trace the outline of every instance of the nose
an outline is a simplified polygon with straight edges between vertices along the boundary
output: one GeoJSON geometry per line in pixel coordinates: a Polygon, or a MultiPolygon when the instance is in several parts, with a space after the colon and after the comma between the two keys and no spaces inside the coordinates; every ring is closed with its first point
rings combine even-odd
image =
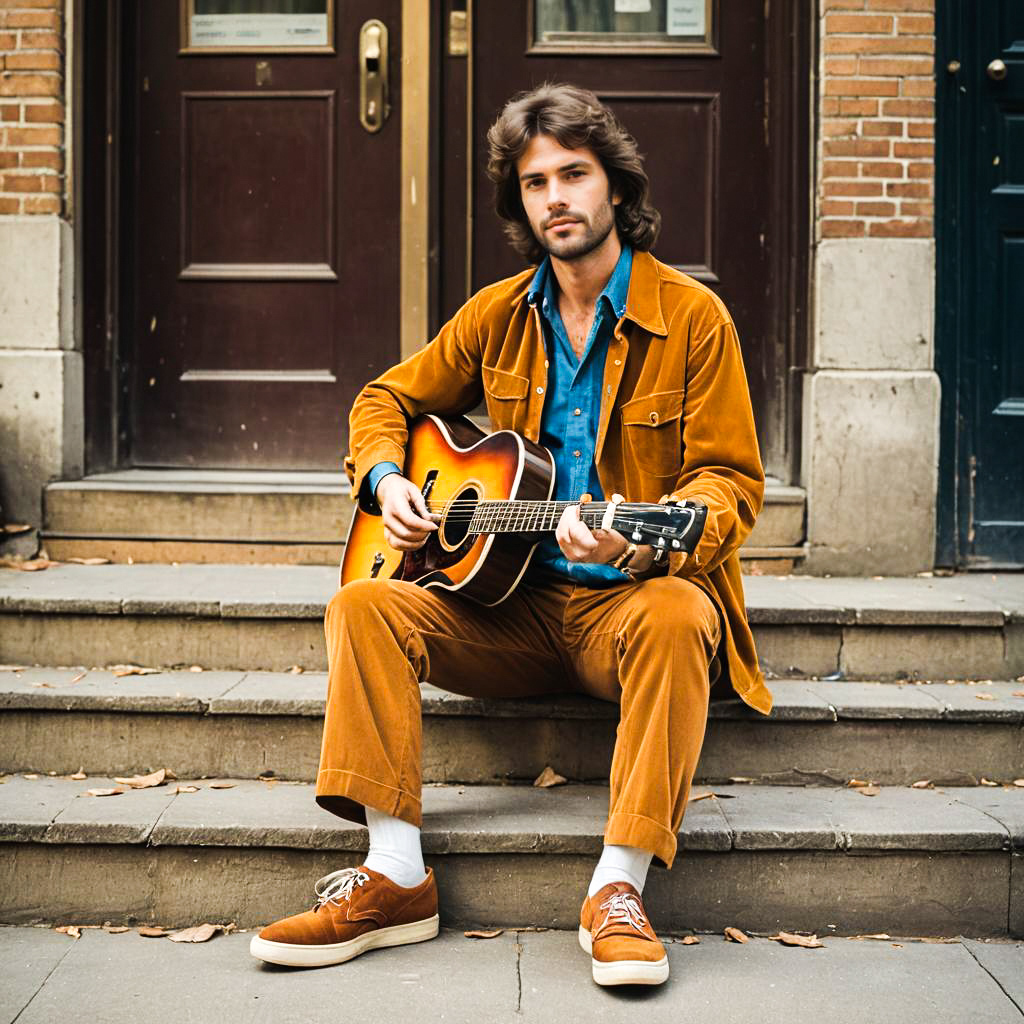
{"type": "Polygon", "coordinates": [[[567,201],[562,193],[562,185],[554,175],[549,181],[547,187],[546,202],[547,208],[551,211],[558,208],[564,208],[568,206],[567,201]]]}

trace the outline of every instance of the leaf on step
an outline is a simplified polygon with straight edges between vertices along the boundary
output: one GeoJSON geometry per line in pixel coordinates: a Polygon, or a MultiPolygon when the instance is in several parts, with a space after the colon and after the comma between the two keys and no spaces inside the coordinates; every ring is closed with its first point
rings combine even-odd
{"type": "Polygon", "coordinates": [[[892,948],[900,949],[904,948],[902,944],[898,943],[892,943],[892,948]]]}
{"type": "Polygon", "coordinates": [[[86,677],[87,673],[88,672],[82,671],[68,682],[69,685],[77,683],[86,677]]]}
{"type": "Polygon", "coordinates": [[[67,562],[90,566],[110,563],[110,558],[98,557],[73,557],[66,559],[67,562]]]}
{"type": "Polygon", "coordinates": [[[693,791],[692,790],[687,802],[696,802],[705,799],[715,797],[716,795],[713,791],[707,790],[709,791],[693,791]]]}
{"type": "Polygon", "coordinates": [[[70,775],[69,778],[75,780],[84,780],[89,776],[84,772],[84,768],[80,768],[77,772],[70,775]]]}
{"type": "Polygon", "coordinates": [[[39,773],[29,773],[27,774],[23,774],[23,778],[31,780],[39,779],[39,773]]]}
{"type": "Polygon", "coordinates": [[[755,784],[758,780],[751,777],[735,776],[729,778],[729,781],[733,783],[750,784],[755,784]]]}
{"type": "Polygon", "coordinates": [[[1011,696],[1016,697],[1024,697],[1024,690],[1020,690],[1022,691],[1016,691],[1012,692],[1011,696]]]}
{"type": "Polygon", "coordinates": [[[202,673],[205,669],[199,665],[191,665],[188,670],[193,673],[202,673]]]}
{"type": "Polygon", "coordinates": [[[10,535],[14,535],[30,531],[33,527],[29,524],[4,524],[2,528],[2,532],[10,535]]]}
{"type": "Polygon", "coordinates": [[[868,785],[857,789],[857,792],[864,796],[873,797],[877,796],[881,791],[879,787],[874,785],[868,785]]]}
{"type": "Polygon", "coordinates": [[[213,789],[227,789],[234,788],[237,783],[225,781],[215,781],[208,784],[208,788],[213,789]]]}
{"type": "Polygon", "coordinates": [[[987,693],[978,693],[974,695],[976,699],[983,700],[995,700],[997,699],[996,695],[991,694],[987,693]]]}
{"type": "Polygon", "coordinates": [[[146,937],[163,937],[168,934],[166,929],[155,926],[142,926],[137,929],[139,935],[146,937]]]}
{"type": "Polygon", "coordinates": [[[866,787],[871,785],[870,781],[856,778],[852,778],[846,783],[847,787],[853,788],[866,787]]]}
{"type": "Polygon", "coordinates": [[[73,925],[56,926],[55,931],[65,934],[75,939],[79,939],[81,935],[80,926],[73,925]]]}
{"type": "Polygon", "coordinates": [[[850,937],[854,940],[888,940],[892,937],[887,933],[875,933],[871,934],[863,934],[850,937]]]}
{"type": "Polygon", "coordinates": [[[127,788],[122,786],[107,788],[100,788],[90,789],[86,791],[89,796],[101,797],[117,795],[127,792],[127,788]]]}
{"type": "Polygon", "coordinates": [[[19,672],[25,671],[29,666],[10,664],[0,665],[0,671],[19,672]]]}
{"type": "Polygon", "coordinates": [[[537,778],[533,781],[533,786],[542,788],[546,788],[566,783],[567,779],[554,771],[551,766],[546,766],[537,778]]]}
{"type": "Polygon", "coordinates": [[[35,681],[30,684],[35,687],[50,688],[54,688],[54,684],[50,682],[35,681]]]}
{"type": "Polygon", "coordinates": [[[690,945],[700,943],[700,938],[695,935],[686,935],[676,940],[679,944],[690,945]]]}
{"type": "Polygon", "coordinates": [[[807,948],[825,948],[823,943],[818,939],[817,935],[813,934],[809,936],[793,933],[783,932],[781,931],[777,934],[769,937],[785,945],[802,947],[807,948]]]}
{"type": "Polygon", "coordinates": [[[295,664],[289,668],[288,672],[291,674],[302,674],[304,671],[303,667],[297,664],[295,664]]]}
{"type": "Polygon", "coordinates": [[[551,930],[546,926],[524,926],[522,927],[517,927],[511,930],[518,932],[545,932],[551,930]]]}
{"type": "Polygon", "coordinates": [[[503,934],[504,929],[495,929],[493,930],[471,930],[463,932],[465,937],[483,939],[489,939],[497,937],[503,934]]]}
{"type": "Polygon", "coordinates": [[[180,785],[175,788],[175,793],[194,793],[199,791],[198,787],[190,785],[180,785]]]}
{"type": "Polygon", "coordinates": [[[747,943],[749,940],[747,935],[739,929],[731,926],[724,928],[724,936],[726,940],[739,943],[747,943]]]}
{"type": "Polygon", "coordinates": [[[985,777],[981,777],[979,784],[983,786],[993,787],[997,787],[1001,784],[999,782],[990,780],[985,777]]]}
{"type": "Polygon", "coordinates": [[[145,775],[137,775],[130,777],[115,777],[113,781],[133,789],[151,788],[163,784],[166,774],[165,770],[161,768],[152,773],[145,775]]]}
{"type": "Polygon", "coordinates": [[[926,789],[933,788],[932,780],[918,780],[913,783],[911,788],[920,789],[926,789]]]}
{"type": "Polygon", "coordinates": [[[222,930],[222,926],[208,923],[185,928],[169,933],[167,937],[174,942],[190,942],[194,943],[207,941],[222,930]]]}
{"type": "Polygon", "coordinates": [[[118,934],[125,933],[131,930],[128,926],[123,926],[103,925],[103,930],[111,934],[118,934]]]}
{"type": "Polygon", "coordinates": [[[155,668],[151,668],[128,664],[122,665],[113,665],[109,667],[115,677],[123,677],[137,675],[159,674],[160,670],[155,668]]]}
{"type": "Polygon", "coordinates": [[[1020,778],[1013,780],[1013,786],[1018,787],[1024,788],[1024,778],[1020,778]]]}
{"type": "Polygon", "coordinates": [[[0,567],[8,568],[23,571],[38,571],[58,566],[62,563],[43,557],[31,559],[20,559],[8,557],[0,558],[0,567]]]}

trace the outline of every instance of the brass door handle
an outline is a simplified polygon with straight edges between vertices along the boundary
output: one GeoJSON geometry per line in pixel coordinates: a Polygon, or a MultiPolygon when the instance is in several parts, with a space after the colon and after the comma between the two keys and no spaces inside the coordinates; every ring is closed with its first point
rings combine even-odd
{"type": "Polygon", "coordinates": [[[388,82],[388,29],[381,20],[371,19],[364,23],[359,33],[360,88],[360,122],[367,131],[373,134],[380,131],[390,112],[388,82]]]}
{"type": "Polygon", "coordinates": [[[996,58],[989,63],[986,70],[989,77],[996,81],[1000,81],[1006,78],[1007,72],[1007,66],[1003,60],[996,58]]]}

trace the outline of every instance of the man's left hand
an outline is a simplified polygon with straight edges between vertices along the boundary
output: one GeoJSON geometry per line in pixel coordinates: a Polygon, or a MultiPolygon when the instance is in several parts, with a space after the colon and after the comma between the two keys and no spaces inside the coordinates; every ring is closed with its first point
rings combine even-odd
{"type": "MultiPolygon", "coordinates": [[[[625,552],[630,542],[617,530],[590,529],[580,518],[580,504],[567,506],[560,518],[555,535],[561,551],[570,562],[609,563],[625,552]]],[[[631,567],[648,568],[654,552],[647,546],[641,546],[630,562],[631,567]]]]}

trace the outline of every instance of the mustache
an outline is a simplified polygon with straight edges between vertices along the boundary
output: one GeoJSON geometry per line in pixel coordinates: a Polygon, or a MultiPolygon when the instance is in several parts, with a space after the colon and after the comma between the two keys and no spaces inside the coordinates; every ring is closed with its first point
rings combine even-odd
{"type": "Polygon", "coordinates": [[[567,210],[549,215],[542,223],[542,228],[547,229],[554,221],[566,221],[585,222],[585,218],[580,214],[574,211],[567,210]]]}

